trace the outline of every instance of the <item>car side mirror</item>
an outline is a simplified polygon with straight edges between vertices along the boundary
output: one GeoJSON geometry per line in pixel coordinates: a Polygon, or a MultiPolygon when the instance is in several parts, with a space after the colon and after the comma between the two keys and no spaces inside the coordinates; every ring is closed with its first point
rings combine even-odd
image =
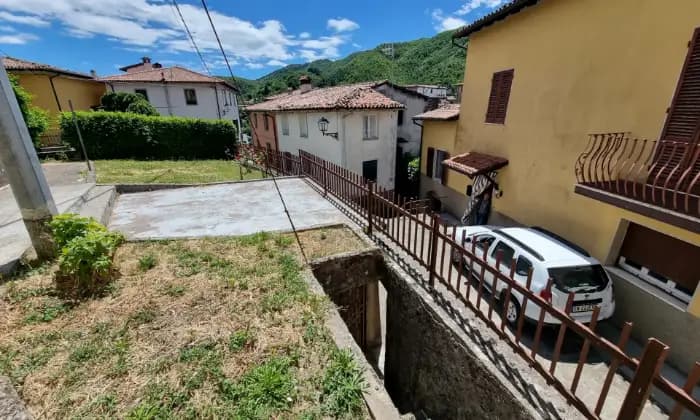
{"type": "Polygon", "coordinates": [[[473,187],[472,185],[468,185],[466,188],[466,194],[469,198],[472,195],[473,191],[473,187]]]}

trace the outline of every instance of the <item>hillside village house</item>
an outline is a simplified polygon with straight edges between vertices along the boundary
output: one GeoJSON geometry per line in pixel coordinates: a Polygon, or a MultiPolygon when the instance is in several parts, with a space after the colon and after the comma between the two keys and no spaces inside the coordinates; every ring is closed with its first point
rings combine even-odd
{"type": "Polygon", "coordinates": [[[688,370],[700,351],[700,213],[698,201],[700,189],[700,1],[679,0],[670,7],[663,2],[624,0],[555,1],[517,0],[454,33],[454,38],[470,38],[455,145],[442,170],[475,175],[468,202],[478,200],[482,191],[499,191],[503,195],[492,200],[493,216],[505,216],[517,223],[543,226],[580,245],[604,262],[613,276],[617,301],[615,321],[634,321],[633,333],[641,340],[653,335],[672,347],[669,360],[682,370],[688,370]]]}
{"type": "Polygon", "coordinates": [[[397,120],[399,112],[404,106],[373,89],[371,84],[365,83],[312,90],[307,78],[299,89],[290,93],[275,96],[269,100],[247,107],[253,134],[253,141],[257,145],[295,154],[301,149],[376,181],[382,188],[394,189],[397,142],[397,120]],[[326,133],[321,131],[319,124],[321,120],[327,123],[326,133]]]}
{"type": "Polygon", "coordinates": [[[69,99],[76,110],[88,110],[100,105],[100,98],[105,92],[105,84],[91,75],[59,68],[53,66],[12,57],[3,57],[2,62],[8,73],[17,77],[20,85],[28,91],[33,97],[33,105],[46,110],[51,118],[50,122],[49,135],[53,135],[58,128],[58,116],[61,112],[70,110],[69,99]]]}
{"type": "Polygon", "coordinates": [[[115,92],[123,92],[138,93],[144,96],[158,111],[161,115],[199,118],[228,120],[233,121],[236,126],[240,128],[240,121],[236,87],[231,82],[199,73],[179,66],[163,67],[157,63],[151,63],[150,58],[144,57],[140,63],[120,68],[126,73],[101,78],[107,85],[109,90],[115,92]]]}
{"type": "Polygon", "coordinates": [[[417,84],[412,84],[410,85],[404,85],[405,88],[410,90],[432,98],[437,98],[442,99],[447,98],[448,94],[448,88],[444,86],[433,85],[417,84]]]}

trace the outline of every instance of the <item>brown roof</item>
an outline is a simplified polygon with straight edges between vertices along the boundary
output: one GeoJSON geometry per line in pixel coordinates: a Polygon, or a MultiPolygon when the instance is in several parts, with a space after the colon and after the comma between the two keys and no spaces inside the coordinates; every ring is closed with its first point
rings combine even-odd
{"type": "Polygon", "coordinates": [[[476,152],[467,152],[443,161],[443,165],[463,174],[467,175],[472,178],[478,175],[500,169],[508,164],[508,160],[504,158],[476,152]]]}
{"type": "Polygon", "coordinates": [[[436,109],[417,115],[412,118],[415,120],[440,120],[442,121],[455,120],[459,118],[460,110],[460,104],[446,104],[436,109]]]}
{"type": "Polygon", "coordinates": [[[374,90],[373,86],[377,83],[359,83],[355,84],[315,89],[303,93],[299,90],[276,96],[264,102],[248,106],[246,110],[253,111],[313,110],[344,109],[396,109],[403,108],[403,105],[374,90]]]}
{"type": "Polygon", "coordinates": [[[55,73],[79,78],[90,79],[95,79],[90,75],[59,68],[49,65],[30,61],[7,56],[2,58],[2,62],[7,71],[44,72],[55,73]]]}
{"type": "Polygon", "coordinates": [[[462,38],[504,19],[511,15],[519,12],[525,8],[537,4],[540,0],[513,0],[489,14],[488,14],[466,26],[463,27],[455,31],[452,35],[453,39],[462,38]]]}
{"type": "Polygon", "coordinates": [[[234,89],[237,89],[233,84],[223,79],[209,76],[184,68],[177,66],[169,67],[133,72],[99,78],[106,82],[144,82],[199,83],[223,83],[234,89]]]}

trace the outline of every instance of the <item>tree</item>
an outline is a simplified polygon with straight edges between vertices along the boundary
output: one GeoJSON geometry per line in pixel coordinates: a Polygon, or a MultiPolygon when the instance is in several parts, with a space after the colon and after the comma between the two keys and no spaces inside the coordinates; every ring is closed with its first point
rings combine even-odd
{"type": "Polygon", "coordinates": [[[110,92],[102,96],[101,101],[101,105],[105,111],[118,112],[131,112],[146,115],[159,115],[155,108],[145,100],[144,96],[140,94],[125,92],[110,92]]]}
{"type": "Polygon", "coordinates": [[[19,85],[18,79],[14,75],[9,75],[9,77],[13,90],[26,125],[35,148],[40,146],[40,136],[47,130],[49,123],[48,113],[42,109],[32,105],[32,95],[19,85]]]}

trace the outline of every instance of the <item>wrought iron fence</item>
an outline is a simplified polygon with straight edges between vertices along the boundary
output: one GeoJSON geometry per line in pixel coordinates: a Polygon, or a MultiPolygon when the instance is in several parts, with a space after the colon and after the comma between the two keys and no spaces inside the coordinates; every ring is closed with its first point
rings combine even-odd
{"type": "Polygon", "coordinates": [[[592,419],[599,419],[606,404],[620,404],[606,412],[616,412],[618,419],[637,419],[644,409],[653,385],[675,403],[670,409],[669,418],[678,419],[684,411],[700,416],[700,402],[693,397],[692,390],[700,381],[700,361],[693,365],[683,387],[679,387],[661,374],[660,370],[670,348],[655,338],[649,339],[639,360],[625,351],[632,329],[632,322],[625,323],[617,343],[613,343],[596,332],[601,307],[594,307],[590,323],[585,324],[571,317],[574,294],[569,292],[564,310],[557,308],[542,296],[551,295],[553,280],[548,280],[544,294],[531,290],[532,268],[527,276],[524,284],[515,279],[515,261],[507,267],[502,263],[502,255],[498,255],[495,266],[488,263],[485,256],[477,257],[475,241],[468,247],[464,237],[457,238],[454,230],[441,223],[439,216],[425,212],[415,212],[406,206],[406,199],[346,169],[301,150],[298,156],[264,149],[267,168],[280,174],[305,176],[314,181],[319,188],[359,215],[368,235],[375,237],[381,236],[391,241],[418,264],[427,271],[429,287],[443,290],[466,306],[585,416],[592,419]],[[577,391],[592,347],[610,359],[607,375],[588,382],[586,386],[601,384],[596,400],[586,399],[577,391]],[[556,372],[567,331],[577,335],[583,342],[573,378],[569,381],[556,372]],[[546,319],[560,323],[552,359],[547,361],[538,354],[546,319]],[[609,401],[608,395],[615,376],[623,366],[634,372],[623,401],[609,401]],[[522,343],[526,308],[535,304],[539,312],[533,339],[529,348],[522,343]],[[511,325],[506,318],[506,311],[515,294],[520,294],[522,301],[518,319],[511,325]],[[487,273],[493,278],[492,289],[501,292],[491,293],[484,289],[484,279],[487,273]]]}
{"type": "Polygon", "coordinates": [[[653,141],[645,139],[630,138],[626,132],[590,134],[588,144],[577,160],[575,167],[577,182],[580,184],[694,216],[700,215],[700,145],[669,140],[653,141]]]}

